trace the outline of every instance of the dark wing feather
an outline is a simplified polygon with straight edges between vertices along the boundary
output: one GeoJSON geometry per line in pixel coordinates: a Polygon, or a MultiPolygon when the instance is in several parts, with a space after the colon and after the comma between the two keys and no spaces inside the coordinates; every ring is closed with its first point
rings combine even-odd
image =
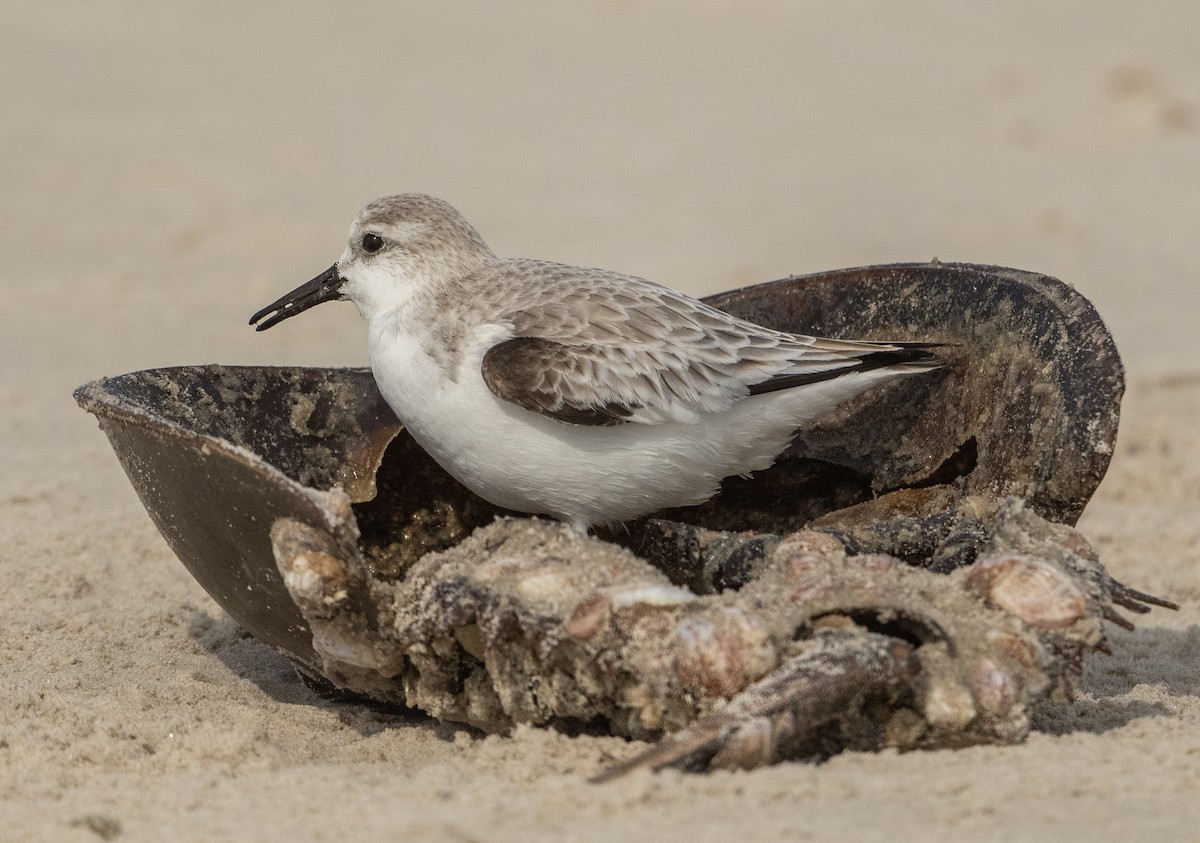
{"type": "Polygon", "coordinates": [[[633,407],[613,402],[598,403],[572,399],[565,377],[579,373],[580,352],[584,350],[536,337],[518,337],[500,343],[487,351],[482,361],[482,376],[489,389],[499,398],[567,423],[596,426],[611,426],[625,423],[633,411],[633,407]]]}

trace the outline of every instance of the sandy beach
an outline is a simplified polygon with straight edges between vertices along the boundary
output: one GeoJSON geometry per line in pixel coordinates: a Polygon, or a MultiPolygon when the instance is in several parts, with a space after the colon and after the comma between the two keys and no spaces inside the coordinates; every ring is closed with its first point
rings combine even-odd
{"type": "Polygon", "coordinates": [[[0,10],[0,217],[5,305],[0,310],[0,575],[0,840],[308,840],[510,841],[593,840],[1200,840],[1200,331],[1200,7],[1194,2],[813,4],[692,2],[255,4],[11,3],[0,10]],[[841,755],[820,766],[788,764],[750,773],[637,775],[600,788],[585,778],[628,751],[624,741],[525,728],[505,739],[320,698],[302,685],[283,656],[243,634],[187,574],[150,522],[94,420],[76,407],[71,390],[100,376],[186,363],[364,365],[366,331],[351,305],[329,306],[262,335],[245,325],[249,314],[333,263],[356,210],[376,196],[404,191],[433,192],[457,205],[498,252],[622,270],[698,294],[837,267],[937,258],[1021,267],[1064,279],[1093,301],[1114,335],[1129,374],[1118,445],[1109,473],[1079,524],[1118,580],[1182,604],[1112,633],[1113,655],[1092,657],[1077,700],[1041,708],[1024,745],[932,752],[841,755]]]}

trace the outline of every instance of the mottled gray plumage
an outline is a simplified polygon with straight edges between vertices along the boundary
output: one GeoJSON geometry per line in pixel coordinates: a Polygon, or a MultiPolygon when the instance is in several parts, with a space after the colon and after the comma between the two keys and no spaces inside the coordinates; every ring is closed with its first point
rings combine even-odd
{"type": "Polygon", "coordinates": [[[396,220],[425,220],[424,226],[401,226],[408,271],[440,279],[413,298],[413,317],[431,328],[426,349],[452,372],[458,363],[467,331],[482,321],[510,326],[513,340],[495,346],[484,358],[483,379],[500,398],[568,422],[597,425],[629,422],[694,421],[699,413],[720,411],[776,379],[790,379],[795,386],[868,365],[871,358],[883,356],[890,364],[918,363],[932,357],[920,344],[888,344],[833,340],[783,333],[741,320],[660,285],[620,273],[537,260],[496,258],[473,227],[450,205],[432,197],[403,195],[379,200],[364,209],[356,226],[362,230],[396,227],[396,220]]]}
{"type": "MultiPolygon", "coordinates": [[[[484,358],[483,378],[496,395],[530,409],[577,423],[606,424],[629,422],[693,421],[699,413],[718,412],[746,396],[830,378],[848,370],[872,367],[873,358],[893,365],[930,360],[926,346],[837,341],[778,332],[741,320],[651,282],[598,269],[586,269],[539,261],[517,260],[487,267],[465,278],[466,286],[481,291],[482,299],[467,300],[474,310],[486,301],[497,321],[512,324],[514,338],[493,347],[484,358]],[[494,301],[486,290],[522,290],[519,296],[494,301]]],[[[453,318],[454,308],[443,299],[440,320],[453,318]]]]}

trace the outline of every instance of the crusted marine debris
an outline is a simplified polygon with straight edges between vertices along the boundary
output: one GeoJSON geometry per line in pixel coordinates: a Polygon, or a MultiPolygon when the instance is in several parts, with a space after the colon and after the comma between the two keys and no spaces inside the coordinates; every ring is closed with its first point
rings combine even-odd
{"type": "MultiPolygon", "coordinates": [[[[917,748],[1020,741],[1029,731],[1030,705],[1040,698],[1069,698],[1088,651],[1106,648],[1102,620],[1118,618],[1115,608],[1170,604],[1126,589],[1108,576],[1077,532],[1039,517],[1016,498],[996,502],[967,498],[960,507],[985,539],[972,561],[944,574],[907,563],[887,552],[849,552],[839,533],[810,528],[773,540],[741,587],[701,593],[674,583],[663,571],[678,567],[678,558],[643,559],[609,542],[581,537],[552,521],[500,519],[450,550],[424,556],[398,581],[376,578],[362,559],[340,557],[333,539],[298,521],[279,521],[272,532],[274,550],[288,588],[312,629],[321,675],[343,689],[420,708],[434,716],[501,733],[518,723],[590,728],[641,739],[670,738],[624,767],[752,767],[788,758],[820,758],[844,749],[917,748]]],[[[883,521],[876,542],[886,547],[897,533],[883,521]]]]}

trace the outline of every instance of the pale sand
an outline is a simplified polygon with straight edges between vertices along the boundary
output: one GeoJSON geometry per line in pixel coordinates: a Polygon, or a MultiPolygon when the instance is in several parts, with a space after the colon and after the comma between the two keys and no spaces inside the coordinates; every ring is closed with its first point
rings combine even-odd
{"type": "Polygon", "coordinates": [[[1195,3],[878,3],[736,6],[732,3],[416,4],[199,4],[188,14],[155,3],[6,3],[0,13],[0,241],[3,245],[0,549],[0,840],[362,840],[373,834],[396,840],[1200,839],[1200,367],[1200,243],[1200,6],[1195,3]],[[583,780],[624,745],[526,728],[510,739],[469,737],[453,728],[321,701],[299,684],[282,658],[240,634],[185,573],[149,522],[95,424],[69,398],[72,387],[104,374],[190,362],[362,363],[364,331],[351,307],[331,305],[261,336],[244,326],[249,313],[330,265],[353,213],[375,195],[404,190],[432,191],[458,204],[498,251],[622,269],[700,293],[803,271],[933,257],[1014,265],[1063,277],[1094,300],[1116,335],[1132,376],[1115,464],[1081,524],[1120,580],[1183,603],[1181,613],[1154,612],[1132,634],[1114,633],[1114,657],[1094,657],[1079,701],[1045,709],[1024,746],[929,753],[841,756],[822,766],[786,765],[749,774],[642,776],[601,788],[583,780]]]}

